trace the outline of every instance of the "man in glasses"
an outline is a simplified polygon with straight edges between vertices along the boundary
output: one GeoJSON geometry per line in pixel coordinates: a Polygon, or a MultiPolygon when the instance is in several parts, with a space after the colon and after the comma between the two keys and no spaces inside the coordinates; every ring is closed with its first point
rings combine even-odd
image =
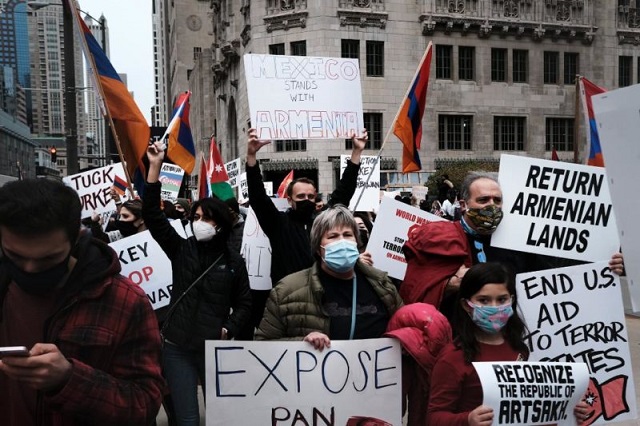
{"type": "MultiPolygon", "coordinates": [[[[463,276],[472,265],[489,261],[503,263],[515,273],[520,273],[569,266],[581,262],[490,246],[491,236],[502,221],[502,191],[496,178],[490,174],[480,173],[471,173],[463,181],[459,200],[462,216],[460,222],[431,222],[414,229],[403,249],[407,260],[407,272],[399,291],[405,303],[423,302],[432,304],[437,307],[448,317],[456,294],[463,276]]],[[[623,270],[623,261],[621,253],[615,253],[610,260],[610,266],[613,272],[621,274],[623,270]]]]}

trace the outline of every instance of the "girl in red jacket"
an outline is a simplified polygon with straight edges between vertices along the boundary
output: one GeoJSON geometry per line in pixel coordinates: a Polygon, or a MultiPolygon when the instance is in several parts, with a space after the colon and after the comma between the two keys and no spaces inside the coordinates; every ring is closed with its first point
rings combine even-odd
{"type": "MultiPolygon", "coordinates": [[[[462,279],[453,314],[453,327],[458,338],[442,350],[432,372],[427,424],[434,426],[442,425],[451,426],[488,426],[493,423],[494,415],[492,408],[482,405],[483,396],[480,381],[471,362],[512,361],[527,360],[528,350],[523,338],[527,329],[518,313],[515,291],[515,277],[500,263],[480,263],[469,269],[462,279]]],[[[574,408],[574,413],[578,419],[584,419],[588,409],[585,403],[581,402],[574,408]]]]}

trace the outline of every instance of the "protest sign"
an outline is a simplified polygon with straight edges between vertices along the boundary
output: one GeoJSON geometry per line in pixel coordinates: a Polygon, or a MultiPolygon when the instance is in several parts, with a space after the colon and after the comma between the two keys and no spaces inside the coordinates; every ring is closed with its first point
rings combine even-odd
{"type": "Polygon", "coordinates": [[[236,159],[229,162],[224,165],[229,179],[228,182],[233,189],[239,186],[239,182],[241,162],[239,158],[236,159]]]}
{"type": "Polygon", "coordinates": [[[585,261],[597,261],[609,258],[620,249],[614,215],[604,168],[502,154],[500,164],[499,179],[503,194],[503,208],[504,217],[491,239],[491,245],[516,250],[585,261]]]}
{"type": "Polygon", "coordinates": [[[271,197],[274,195],[273,190],[273,182],[269,181],[265,182],[263,182],[263,184],[266,194],[271,197]]]}
{"type": "MultiPolygon", "coordinates": [[[[349,209],[353,211],[364,211],[366,212],[375,210],[379,205],[380,177],[380,162],[377,156],[361,156],[360,163],[360,167],[357,178],[356,190],[349,203],[349,209]],[[356,210],[356,202],[358,203],[356,210]]],[[[340,174],[343,175],[347,165],[347,161],[352,157],[349,155],[341,155],[340,160],[341,169],[340,174]]]]}
{"type": "Polygon", "coordinates": [[[246,172],[244,172],[239,175],[238,184],[239,182],[238,192],[239,190],[238,199],[241,200],[247,200],[249,196],[248,195],[248,188],[247,181],[246,172]]]}
{"type": "MultiPolygon", "coordinates": [[[[154,310],[169,304],[172,285],[172,271],[171,262],[148,230],[108,244],[117,254],[122,268],[121,274],[129,278],[133,283],[142,287],[150,301],[154,310]]],[[[170,223],[182,237],[186,237],[180,220],[175,220],[170,223]]]]}
{"type": "Polygon", "coordinates": [[[176,165],[167,163],[163,163],[161,169],[159,179],[162,185],[161,190],[161,198],[166,200],[175,201],[178,197],[179,190],[182,184],[184,174],[184,170],[180,167],[176,165]]]}
{"type": "Polygon", "coordinates": [[[610,191],[614,206],[614,211],[622,248],[626,259],[633,259],[637,261],[626,261],[625,267],[633,311],[640,311],[640,262],[636,260],[640,258],[640,229],[637,225],[637,213],[640,209],[640,197],[634,196],[637,192],[637,185],[630,170],[634,170],[640,158],[640,145],[637,140],[640,133],[640,120],[638,120],[638,111],[640,111],[640,84],[604,93],[593,97],[593,107],[597,123],[610,191]]]}
{"type": "Polygon", "coordinates": [[[124,179],[125,175],[121,163],[117,163],[104,167],[95,169],[69,176],[63,178],[63,182],[77,192],[82,204],[82,218],[90,217],[93,212],[100,213],[110,213],[116,211],[116,206],[111,196],[111,190],[116,174],[124,179]]]}
{"type": "Polygon", "coordinates": [[[401,350],[397,339],[377,339],[343,341],[333,340],[330,347],[321,352],[314,349],[309,343],[300,341],[263,341],[259,342],[241,341],[207,341],[205,346],[206,368],[206,424],[211,425],[346,425],[355,418],[369,418],[373,423],[358,423],[384,426],[402,425],[401,391],[401,350]]]}
{"type": "MultiPolygon", "coordinates": [[[[271,248],[269,239],[259,225],[257,218],[253,210],[250,206],[245,221],[242,244],[241,253],[245,261],[249,277],[251,290],[270,290],[272,286],[270,274],[271,270],[271,248]]],[[[289,206],[286,199],[271,199],[280,211],[285,211],[289,206]]]]}
{"type": "Polygon", "coordinates": [[[406,271],[406,261],[402,249],[411,228],[432,221],[440,221],[444,219],[409,205],[384,196],[366,249],[371,253],[375,267],[387,272],[390,276],[402,280],[406,271]]]}
{"type": "Polygon", "coordinates": [[[257,131],[259,139],[275,140],[300,139],[345,139],[361,132],[363,128],[362,99],[359,64],[356,59],[298,56],[245,54],[244,63],[251,123],[257,131]]]}
{"type": "Polygon", "coordinates": [[[636,418],[636,400],[628,337],[621,294],[619,277],[610,270],[607,261],[516,275],[516,286],[519,305],[529,332],[525,339],[530,351],[530,361],[585,362],[591,377],[588,391],[583,396],[593,409],[588,423],[602,423],[606,420],[623,420],[636,418]]]}
{"type": "Polygon", "coordinates": [[[585,363],[502,362],[472,362],[482,383],[483,404],[493,409],[494,419],[492,424],[507,425],[547,425],[552,423],[560,426],[577,424],[573,410],[587,389],[589,373],[585,363]]]}

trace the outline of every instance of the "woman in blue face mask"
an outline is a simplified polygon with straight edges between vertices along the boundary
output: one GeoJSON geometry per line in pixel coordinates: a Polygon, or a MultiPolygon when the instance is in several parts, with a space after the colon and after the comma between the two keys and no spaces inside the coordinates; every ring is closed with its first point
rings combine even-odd
{"type": "MultiPolygon", "coordinates": [[[[483,397],[480,381],[471,362],[508,361],[524,361],[528,359],[529,351],[523,339],[527,329],[519,315],[515,293],[515,276],[506,267],[499,263],[480,263],[470,268],[462,279],[453,314],[453,329],[457,336],[454,341],[442,349],[433,368],[430,385],[430,397],[427,418],[427,425],[491,425],[494,419],[493,409],[482,405],[483,397]]],[[[589,407],[582,402],[573,409],[580,425],[589,407]]]]}
{"type": "Polygon", "coordinates": [[[320,351],[329,346],[332,339],[341,340],[375,338],[381,337],[392,314],[402,306],[401,298],[385,272],[371,267],[359,260],[359,230],[353,215],[345,206],[337,205],[322,212],[313,223],[310,236],[312,251],[316,259],[312,267],[290,275],[281,280],[272,290],[266,305],[265,313],[255,336],[256,340],[272,340],[297,338],[308,342],[320,351]]]}

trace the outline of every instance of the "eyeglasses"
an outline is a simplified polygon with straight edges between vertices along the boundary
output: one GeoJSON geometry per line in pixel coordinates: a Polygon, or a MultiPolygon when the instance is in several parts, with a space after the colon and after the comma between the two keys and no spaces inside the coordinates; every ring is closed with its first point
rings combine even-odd
{"type": "Polygon", "coordinates": [[[477,256],[478,262],[482,263],[486,263],[487,261],[486,255],[484,251],[483,243],[477,240],[474,240],[474,246],[476,250],[478,250],[477,256]]]}

